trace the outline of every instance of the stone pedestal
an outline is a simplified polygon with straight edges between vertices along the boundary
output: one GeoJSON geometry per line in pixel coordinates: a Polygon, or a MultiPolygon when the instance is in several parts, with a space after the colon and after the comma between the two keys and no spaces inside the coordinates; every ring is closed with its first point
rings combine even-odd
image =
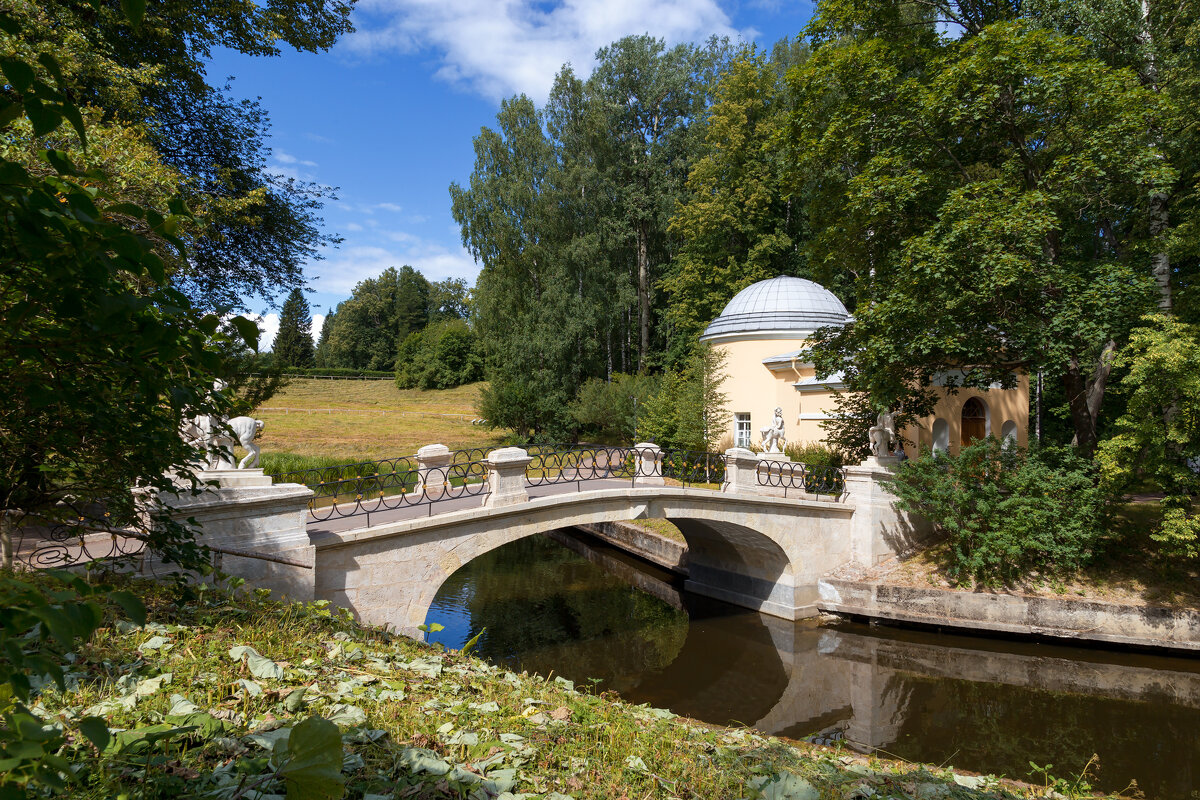
{"type": "Polygon", "coordinates": [[[784,453],[757,453],[744,448],[733,448],[726,451],[726,484],[724,491],[742,494],[754,494],[764,496],[794,496],[804,487],[794,488],[789,492],[784,488],[789,486],[792,480],[790,467],[794,462],[784,453]]]}
{"type": "Polygon", "coordinates": [[[723,488],[724,491],[740,494],[757,494],[759,489],[757,475],[759,460],[759,455],[745,448],[732,448],[726,451],[726,484],[723,488]]]}
{"type": "MultiPolygon", "coordinates": [[[[202,471],[196,475],[201,482],[218,484],[195,495],[185,493],[178,495],[160,494],[158,499],[176,519],[194,521],[198,527],[197,542],[213,549],[221,571],[245,579],[247,585],[254,588],[269,588],[277,595],[299,600],[312,600],[314,595],[314,550],[306,530],[308,503],[314,493],[301,484],[276,484],[259,469],[202,471]]],[[[146,566],[156,572],[171,568],[148,560],[146,566]]]]}
{"type": "Polygon", "coordinates": [[[440,444],[431,444],[418,449],[416,456],[418,464],[418,482],[414,490],[414,495],[438,495],[445,489],[449,479],[449,468],[451,461],[451,452],[447,446],[440,444]]]}
{"type": "Polygon", "coordinates": [[[655,443],[639,443],[634,445],[636,472],[633,484],[638,487],[657,486],[665,486],[665,481],[662,470],[663,454],[661,448],[655,443]]]}
{"type": "Polygon", "coordinates": [[[526,502],[529,498],[526,486],[526,469],[532,459],[524,449],[515,447],[496,449],[489,454],[487,460],[489,471],[489,494],[484,503],[488,507],[498,507],[526,502]]]}
{"type": "Polygon", "coordinates": [[[852,560],[867,566],[873,566],[888,557],[908,551],[927,538],[929,531],[928,522],[897,509],[895,496],[883,484],[892,477],[894,466],[899,463],[898,457],[871,457],[857,466],[845,467],[846,482],[845,502],[854,506],[855,510],[851,525],[852,560]]]}

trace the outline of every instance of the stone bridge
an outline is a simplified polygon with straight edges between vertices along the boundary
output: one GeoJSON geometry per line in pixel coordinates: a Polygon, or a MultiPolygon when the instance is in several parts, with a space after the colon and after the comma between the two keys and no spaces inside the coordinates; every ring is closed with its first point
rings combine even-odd
{"type": "Polygon", "coordinates": [[[459,498],[435,515],[432,504],[410,507],[388,519],[375,514],[371,525],[354,524],[362,517],[319,523],[305,514],[310,490],[295,484],[271,484],[270,479],[243,469],[216,476],[223,487],[179,509],[201,523],[204,542],[223,551],[221,569],[298,599],[325,599],[352,610],[360,619],[415,636],[442,582],[460,567],[487,551],[521,538],[579,525],[642,519],[664,519],[675,523],[687,541],[688,590],[791,621],[816,614],[820,576],[851,561],[870,565],[912,544],[919,534],[880,483],[890,476],[889,464],[874,459],[844,470],[844,491],[837,497],[817,497],[781,488],[778,476],[790,462],[772,461],[745,450],[729,450],[724,459],[726,482],[718,489],[666,485],[661,469],[661,454],[654,445],[638,445],[641,464],[633,480],[594,479],[556,487],[531,489],[524,470],[530,458],[516,447],[489,454],[486,494],[459,498]]]}

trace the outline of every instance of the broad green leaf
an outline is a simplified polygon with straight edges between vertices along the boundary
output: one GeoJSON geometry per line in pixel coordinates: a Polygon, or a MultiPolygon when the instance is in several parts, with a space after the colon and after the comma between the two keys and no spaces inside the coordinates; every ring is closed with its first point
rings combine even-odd
{"type": "Polygon", "coordinates": [[[301,710],[304,704],[304,696],[308,687],[302,686],[291,691],[286,698],[284,702],[285,709],[291,713],[295,713],[301,710]]]}
{"type": "Polygon", "coordinates": [[[286,743],[287,760],[280,768],[278,774],[285,779],[288,800],[326,800],[343,797],[345,780],[341,773],[343,754],[341,735],[336,725],[320,717],[312,717],[294,726],[286,743]]]}
{"type": "Polygon", "coordinates": [[[0,58],[0,69],[9,83],[19,92],[24,93],[28,91],[32,84],[35,76],[32,68],[20,59],[9,57],[0,58]]]}
{"type": "Polygon", "coordinates": [[[61,117],[58,111],[52,106],[34,98],[30,98],[24,102],[25,112],[31,123],[35,137],[40,137],[52,132],[59,124],[61,117]]]}
{"type": "Polygon", "coordinates": [[[104,720],[97,717],[84,717],[78,721],[77,726],[79,730],[98,750],[102,751],[106,749],[111,738],[111,734],[104,720]]]}
{"type": "Polygon", "coordinates": [[[199,711],[198,707],[186,697],[180,694],[172,694],[170,698],[171,705],[168,711],[168,715],[188,715],[199,711]]]}
{"type": "Polygon", "coordinates": [[[138,626],[144,625],[146,621],[146,608],[140,599],[131,593],[123,590],[109,591],[106,596],[120,607],[133,623],[138,626]]]}
{"type": "Polygon", "coordinates": [[[756,777],[749,782],[750,786],[759,792],[759,796],[765,800],[820,800],[820,793],[813,785],[804,779],[790,773],[783,773],[774,775],[756,777]]]}
{"type": "Polygon", "coordinates": [[[362,709],[356,706],[347,704],[334,704],[329,710],[328,720],[340,726],[352,727],[363,725],[366,721],[366,714],[362,709]]]}
{"type": "Polygon", "coordinates": [[[233,316],[230,321],[247,345],[253,349],[257,350],[259,341],[260,331],[256,323],[242,316],[233,316]]]}

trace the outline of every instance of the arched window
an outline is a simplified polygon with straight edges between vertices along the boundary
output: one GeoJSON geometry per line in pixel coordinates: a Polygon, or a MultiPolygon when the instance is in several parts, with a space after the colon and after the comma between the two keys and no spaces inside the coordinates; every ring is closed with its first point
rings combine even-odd
{"type": "Polygon", "coordinates": [[[1015,445],[1018,439],[1017,428],[1016,422],[1012,420],[1006,420],[1001,429],[1001,439],[1006,443],[1010,442],[1015,445]]]}
{"type": "Polygon", "coordinates": [[[949,432],[949,425],[946,419],[936,418],[932,426],[932,448],[934,452],[947,452],[949,448],[950,435],[949,432]]]}
{"type": "Polygon", "coordinates": [[[961,445],[966,446],[977,440],[982,439],[986,436],[986,408],[979,398],[971,397],[964,404],[961,416],[961,445]]]}

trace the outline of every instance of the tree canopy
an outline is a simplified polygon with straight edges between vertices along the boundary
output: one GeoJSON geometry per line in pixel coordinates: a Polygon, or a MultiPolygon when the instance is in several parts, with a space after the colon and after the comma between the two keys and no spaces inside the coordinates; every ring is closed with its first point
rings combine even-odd
{"type": "Polygon", "coordinates": [[[81,166],[102,167],[111,178],[110,191],[121,198],[163,211],[168,198],[181,194],[195,213],[195,221],[184,221],[178,235],[190,246],[185,260],[162,247],[175,287],[206,308],[243,307],[250,296],[270,297],[303,284],[303,267],[337,238],[323,232],[318,211],[331,190],[282,177],[266,167],[268,118],[257,101],[236,99],[230,85],[211,85],[206,77],[205,60],[218,46],[257,56],[275,56],[283,45],[314,53],[328,48],[350,27],[351,0],[321,0],[311,3],[233,1],[149,4],[138,26],[131,26],[117,2],[92,3],[85,0],[53,0],[43,3],[18,2],[8,7],[19,27],[0,36],[0,53],[34,59],[40,54],[52,54],[60,65],[63,89],[80,109],[94,147],[85,148],[64,130],[35,132],[26,124],[13,125],[4,145],[7,153],[38,174],[37,152],[46,145],[67,151],[81,166]]]}

